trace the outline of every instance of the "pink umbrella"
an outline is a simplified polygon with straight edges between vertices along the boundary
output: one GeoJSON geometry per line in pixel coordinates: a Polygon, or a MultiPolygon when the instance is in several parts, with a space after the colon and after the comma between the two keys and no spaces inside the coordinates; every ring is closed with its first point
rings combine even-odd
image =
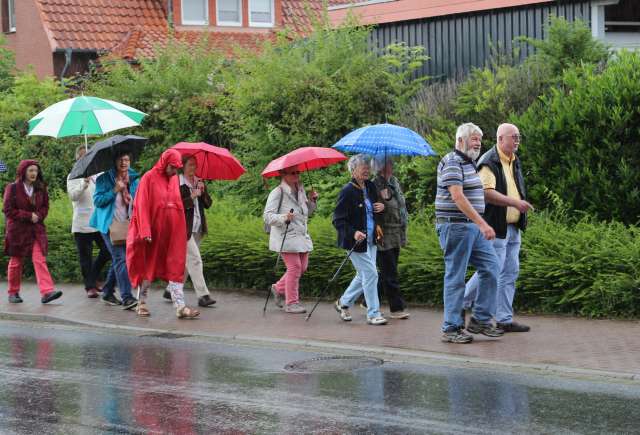
{"type": "Polygon", "coordinates": [[[181,142],[172,147],[180,152],[183,156],[187,155],[194,156],[197,162],[197,168],[196,175],[202,179],[211,180],[236,180],[246,171],[237,158],[232,155],[228,149],[201,142],[197,143],[181,142]]]}
{"type": "Polygon", "coordinates": [[[270,162],[262,172],[262,177],[272,177],[280,175],[280,170],[288,168],[295,167],[298,171],[302,172],[326,167],[347,159],[346,156],[334,149],[321,147],[301,147],[270,162]]]}

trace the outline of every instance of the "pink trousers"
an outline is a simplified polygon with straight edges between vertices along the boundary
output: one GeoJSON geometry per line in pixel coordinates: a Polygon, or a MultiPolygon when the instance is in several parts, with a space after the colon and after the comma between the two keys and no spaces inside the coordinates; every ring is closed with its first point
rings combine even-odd
{"type": "Polygon", "coordinates": [[[286,272],[275,285],[277,292],[281,294],[285,293],[285,303],[288,304],[299,303],[299,280],[302,275],[307,270],[309,254],[308,252],[302,253],[286,253],[282,252],[282,257],[287,269],[286,272]]]}
{"type": "MultiPolygon", "coordinates": [[[[38,242],[34,242],[32,252],[32,260],[34,267],[37,282],[41,296],[53,290],[54,286],[53,280],[47,266],[46,259],[38,242]]],[[[7,274],[8,280],[8,291],[10,295],[19,293],[21,285],[22,271],[23,270],[24,258],[20,257],[10,257],[7,274]]]]}

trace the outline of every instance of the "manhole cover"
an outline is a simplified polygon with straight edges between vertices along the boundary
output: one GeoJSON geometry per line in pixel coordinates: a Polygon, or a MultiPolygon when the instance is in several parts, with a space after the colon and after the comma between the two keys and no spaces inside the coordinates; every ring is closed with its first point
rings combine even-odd
{"type": "Polygon", "coordinates": [[[331,356],[329,357],[319,357],[306,360],[298,361],[288,364],[284,367],[286,371],[303,372],[337,372],[350,371],[365,368],[379,366],[383,364],[383,360],[378,358],[368,357],[346,356],[331,356]]]}
{"type": "Polygon", "coordinates": [[[157,333],[145,334],[140,337],[144,337],[161,338],[170,339],[176,339],[190,337],[190,335],[180,334],[165,332],[163,333],[157,333]]]}

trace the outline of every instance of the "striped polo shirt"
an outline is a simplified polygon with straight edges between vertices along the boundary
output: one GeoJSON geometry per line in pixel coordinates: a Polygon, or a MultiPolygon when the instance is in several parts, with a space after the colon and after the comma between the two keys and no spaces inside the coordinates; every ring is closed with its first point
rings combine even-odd
{"type": "Polygon", "coordinates": [[[437,171],[437,189],[435,205],[436,217],[451,218],[467,218],[466,214],[459,210],[457,206],[453,200],[447,186],[460,185],[463,187],[463,193],[477,212],[481,215],[484,213],[485,206],[483,185],[474,162],[461,152],[456,149],[443,157],[438,166],[437,171]]]}

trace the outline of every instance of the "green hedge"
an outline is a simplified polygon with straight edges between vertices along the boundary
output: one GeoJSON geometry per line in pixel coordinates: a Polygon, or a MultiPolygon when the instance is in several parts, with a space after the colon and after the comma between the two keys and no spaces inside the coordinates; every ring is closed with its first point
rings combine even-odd
{"type": "MultiPolygon", "coordinates": [[[[566,216],[541,213],[532,216],[530,227],[524,236],[521,257],[521,271],[515,305],[521,311],[552,313],[567,313],[598,317],[640,317],[640,229],[616,223],[610,224],[584,220],[572,225],[561,223],[569,221],[566,216]]],[[[211,233],[203,240],[202,253],[207,280],[213,287],[264,288],[274,280],[273,269],[276,255],[267,249],[267,236],[264,232],[260,218],[236,212],[243,207],[228,200],[216,201],[207,216],[211,233]]],[[[399,269],[403,291],[409,301],[437,306],[442,304],[443,262],[432,219],[418,216],[410,223],[409,244],[401,253],[399,269]]],[[[53,200],[47,224],[50,240],[49,265],[56,280],[80,282],[80,278],[74,242],[70,233],[71,207],[66,197],[53,200]]],[[[345,251],[335,247],[335,232],[328,217],[315,216],[309,224],[315,247],[310,260],[310,268],[301,281],[301,293],[306,297],[318,295],[345,255],[345,251]]],[[[330,292],[333,297],[344,289],[353,275],[352,265],[348,264],[330,292]]],[[[0,259],[0,271],[5,274],[7,257],[0,259]]]]}

